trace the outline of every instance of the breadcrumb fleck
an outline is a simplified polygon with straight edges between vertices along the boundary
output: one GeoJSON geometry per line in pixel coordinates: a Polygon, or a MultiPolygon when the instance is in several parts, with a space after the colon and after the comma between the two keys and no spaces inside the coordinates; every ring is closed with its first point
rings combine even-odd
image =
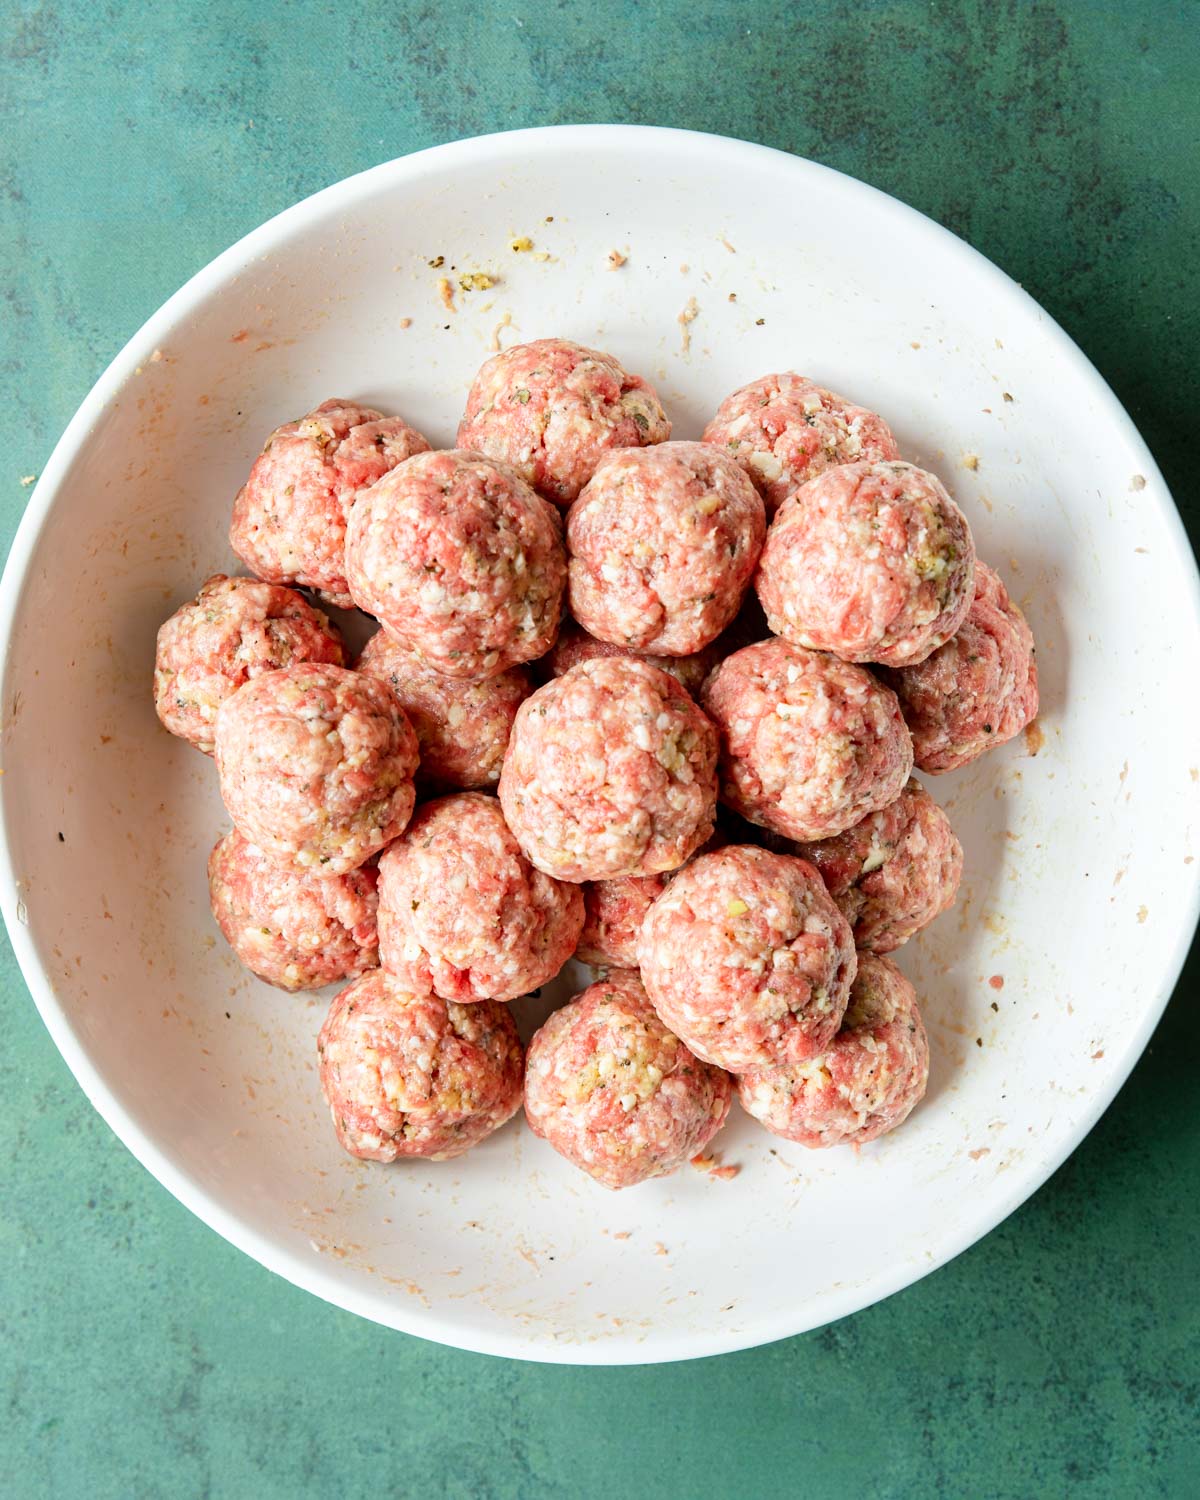
{"type": "Polygon", "coordinates": [[[711,1177],[721,1180],[731,1180],[739,1174],[741,1169],[740,1165],[726,1165],[722,1163],[719,1157],[701,1153],[690,1159],[690,1164],[699,1171],[705,1172],[711,1177]]]}
{"type": "Polygon", "coordinates": [[[449,311],[455,312],[454,293],[454,288],[448,277],[441,277],[437,284],[438,293],[443,306],[449,311]]]}
{"type": "Polygon", "coordinates": [[[733,254],[737,253],[736,248],[730,243],[728,239],[723,236],[719,236],[718,240],[729,253],[733,254]]]}
{"type": "Polygon", "coordinates": [[[502,330],[512,325],[512,319],[511,312],[506,312],[499,322],[495,325],[488,347],[492,352],[499,352],[501,348],[500,335],[502,330]]]}
{"type": "Polygon", "coordinates": [[[1130,489],[1134,491],[1142,491],[1146,486],[1146,480],[1144,476],[1139,473],[1135,473],[1131,478],[1130,489]]]}
{"type": "Polygon", "coordinates": [[[497,284],[498,278],[490,273],[482,271],[464,273],[459,276],[459,287],[466,292],[490,289],[497,284]]]}
{"type": "Polygon", "coordinates": [[[629,259],[628,255],[613,247],[608,253],[607,258],[607,269],[611,271],[616,270],[625,265],[629,259]]]}
{"type": "Polygon", "coordinates": [[[28,487],[34,484],[37,478],[37,474],[27,474],[19,477],[19,484],[23,487],[28,487]]]}
{"type": "Polygon", "coordinates": [[[699,316],[699,307],[694,296],[689,298],[677,318],[682,334],[681,352],[685,354],[689,352],[691,344],[690,324],[699,316]]]}
{"type": "Polygon", "coordinates": [[[510,250],[516,253],[524,253],[533,250],[533,240],[528,236],[517,236],[510,240],[509,245],[510,250]]]}
{"type": "Polygon", "coordinates": [[[974,453],[967,453],[963,455],[962,462],[963,466],[969,470],[974,471],[978,471],[980,464],[980,460],[978,455],[974,453]]]}
{"type": "Polygon", "coordinates": [[[407,316],[401,318],[399,321],[399,325],[400,329],[405,330],[412,326],[412,318],[407,316]]]}

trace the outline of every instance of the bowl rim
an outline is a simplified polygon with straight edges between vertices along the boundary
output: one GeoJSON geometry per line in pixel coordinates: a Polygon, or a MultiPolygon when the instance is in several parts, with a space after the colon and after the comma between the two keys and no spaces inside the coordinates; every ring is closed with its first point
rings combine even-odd
{"type": "MultiPolygon", "coordinates": [[[[802,1302],[732,1332],[671,1333],[647,1345],[616,1339],[595,1345],[543,1343],[514,1326],[511,1332],[461,1328],[405,1299],[379,1304],[374,1296],[326,1275],[320,1261],[304,1259],[245,1225],[134,1122],[93,1062],[62,1007],[25,922],[9,836],[10,789],[0,778],[0,906],[22,975],[51,1038],[88,1099],[121,1142],[175,1199],[234,1246],[292,1284],[382,1326],[469,1351],[545,1363],[584,1365],[650,1364],[728,1353],[808,1332],[888,1297],[945,1264],[999,1225],[1047,1181],[1096,1124],[1140,1058],[1179,979],[1200,913],[1200,862],[1191,873],[1191,916],[1168,947],[1138,1023],[1073,1129],[998,1201],[992,1197],[919,1267],[904,1264],[861,1285],[826,1294],[814,1321],[802,1302]]],[[[1128,413],[1082,350],[1028,293],[980,252],[921,212],[846,173],[775,148],[709,133],[645,125],[588,123],[535,127],[460,139],[392,159],[336,182],[268,219],[200,269],[151,316],[120,350],[87,394],[54,448],[19,522],[0,582],[0,701],[7,701],[13,630],[27,576],[66,473],[114,398],[170,331],[233,275],[276,248],[285,237],[382,190],[483,160],[499,163],[520,153],[524,164],[561,151],[669,151],[681,160],[703,161],[708,174],[768,160],[780,174],[837,178],[839,191],[866,204],[874,216],[915,224],[1003,295],[1035,314],[1062,356],[1093,389],[1097,402],[1129,442],[1172,540],[1192,562],[1189,578],[1193,633],[1200,643],[1200,574],[1184,525],[1154,459],[1128,413]]]]}

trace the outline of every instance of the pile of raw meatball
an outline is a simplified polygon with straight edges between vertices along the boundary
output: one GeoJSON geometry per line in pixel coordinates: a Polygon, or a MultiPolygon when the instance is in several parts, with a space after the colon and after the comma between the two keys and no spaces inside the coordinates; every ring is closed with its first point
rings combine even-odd
{"type": "Polygon", "coordinates": [[[523,1109],[534,1132],[599,1183],[615,1189],[669,1173],[702,1153],[728,1116],[732,1095],[771,1132],[810,1147],[867,1142],[902,1123],[926,1090],[929,1050],[913,987],[887,956],[955,901],[963,854],[945,815],[910,773],[951,771],[1013,737],[1037,714],[1037,675],[1030,629],[995,573],[976,558],[969,525],[937,476],[903,461],[884,420],[796,374],[764,376],[726,398],[698,442],[676,441],[654,388],[606,354],[553,338],[507,349],[484,364],[470,390],[454,451],[438,451],[401,419],[335,399],[272,432],[234,503],[231,544],[254,576],[211,578],[159,631],[154,693],[163,724],[214,758],[232,826],[208,861],[213,915],[236,954],[260,978],[293,992],[342,981],[317,1041],[320,1080],[344,1149],[372,1161],[459,1156],[523,1109]],[[508,1004],[552,979],[572,955],[600,973],[522,1046],[508,1004]],[[314,599],[374,616],[380,627],[355,662],[314,599]]]}

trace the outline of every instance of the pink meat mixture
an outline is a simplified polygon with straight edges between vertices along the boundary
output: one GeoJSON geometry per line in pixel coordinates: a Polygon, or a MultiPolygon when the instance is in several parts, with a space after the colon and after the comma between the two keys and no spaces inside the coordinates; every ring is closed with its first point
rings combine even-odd
{"type": "Polygon", "coordinates": [[[606,1188],[619,1189],[671,1173],[707,1146],[727,1118],[732,1091],[728,1074],[696,1058],[655,1014],[635,973],[620,970],[587,989],[551,1016],[530,1043],[525,1082],[525,1111],[532,1130],[568,1160],[606,1188]]]}
{"type": "Polygon", "coordinates": [[[901,1124],[924,1095],[928,1082],[929,1054],[927,1039],[912,986],[887,958],[862,953],[843,1027],[824,1054],[783,1067],[746,1072],[738,1081],[739,1098],[746,1111],[773,1133],[811,1148],[868,1143],[901,1124]]]}
{"type": "Polygon", "coordinates": [[[640,376],[628,374],[613,356],[561,339],[544,339],[506,349],[482,365],[471,388],[457,438],[459,447],[477,450],[512,466],[524,480],[553,503],[567,508],[589,481],[602,458],[613,450],[660,443],[670,437],[671,425],[652,386],[640,376]]]}
{"type": "Polygon", "coordinates": [[[658,873],[679,867],[705,840],[713,829],[716,794],[716,737],[711,724],[672,677],[637,659],[617,657],[587,661],[543,686],[520,706],[498,788],[504,813],[525,854],[534,865],[557,878],[575,882],[658,873]]]}
{"type": "Polygon", "coordinates": [[[906,463],[856,463],[826,470],[806,484],[781,507],[771,525],[755,582],[771,630],[795,644],[828,652],[852,662],[877,662],[898,667],[922,660],[959,630],[974,591],[974,545],[967,521],[936,476],[906,463]]]}
{"type": "Polygon", "coordinates": [[[637,941],[645,916],[656,899],[666,889],[670,876],[666,874],[644,876],[633,876],[586,883],[583,887],[585,918],[575,955],[580,961],[590,965],[624,968],[637,968],[637,941]]]}
{"type": "Polygon", "coordinates": [[[398,700],[385,682],[331,665],[300,665],[264,674],[248,682],[223,705],[217,719],[216,756],[222,798],[238,830],[269,857],[304,871],[338,876],[362,865],[405,829],[415,802],[413,778],[418,756],[416,739],[398,700]]]}
{"type": "Polygon", "coordinates": [[[427,440],[402,420],[343,399],[327,400],[298,421],[286,423],[271,434],[235,502],[230,534],[231,547],[255,574],[269,582],[310,587],[335,607],[350,608],[352,602],[345,574],[344,547],[348,517],[359,495],[402,461],[429,448],[427,440]]]}
{"type": "Polygon", "coordinates": [[[737,464],[719,450],[700,443],[669,442],[647,449],[631,449],[606,456],[570,511],[567,524],[570,608],[575,618],[592,636],[637,650],[667,655],[689,655],[711,644],[736,616],[764,542],[765,522],[762,500],[737,464]]]}
{"type": "Polygon", "coordinates": [[[705,678],[720,659],[721,640],[689,655],[670,657],[644,653],[594,638],[569,618],[564,621],[557,641],[537,667],[545,677],[559,677],[583,661],[616,656],[634,656],[672,675],[694,699],[705,678]]]}
{"type": "Polygon", "coordinates": [[[725,659],[708,679],[701,693],[701,704],[719,730],[721,749],[721,800],[746,819],[797,841],[831,837],[896,799],[912,771],[912,744],[894,694],[863,668],[773,638],[748,647],[725,659]]]}
{"type": "Polygon", "coordinates": [[[248,578],[232,578],[217,574],[203,584],[195,600],[183,605],[158,631],[154,684],[156,709],[163,726],[207,754],[213,754],[216,716],[223,702],[252,677],[296,663],[323,662],[344,667],[347,655],[339,632],[324,615],[289,588],[248,578]]]}
{"type": "Polygon", "coordinates": [[[519,1110],[523,1092],[523,1052],[514,1021],[506,1006],[488,1001],[462,1007],[428,993],[411,994],[382,970],[373,970],[342,990],[333,1002],[317,1041],[320,1079],[340,1145],[353,1156],[382,1163],[414,1157],[444,1160],[459,1156],[493,1134],[519,1110]]]}
{"type": "Polygon", "coordinates": [[[827,1047],[840,1025],[857,965],[850,928],[827,892],[816,870],[803,860],[747,845],[734,845],[697,858],[673,880],[643,920],[637,947],[641,976],[659,1017],[702,1059],[735,1072],[813,1057],[827,1047]]]}
{"type": "Polygon", "coordinates": [[[378,965],[376,871],[365,867],[337,876],[322,877],[300,872],[272,860],[234,829],[217,843],[210,856],[208,868],[211,908],[221,932],[242,963],[264,981],[288,991],[309,990],[354,977],[378,965]]]}
{"type": "Polygon", "coordinates": [[[897,800],[831,839],[794,846],[797,852],[816,866],[840,909],[851,924],[858,949],[882,953],[892,952],[954,904],[963,870],[963,851],[946,815],[917,781],[910,780],[897,800]]]}
{"type": "Polygon", "coordinates": [[[379,936],[382,963],[406,989],[430,989],[447,999],[465,1003],[485,999],[512,1000],[553,979],[575,949],[584,919],[584,901],[579,886],[562,883],[534,868],[521,853],[496,800],[477,791],[437,799],[420,807],[406,832],[386,849],[380,863],[379,936]]]}
{"type": "Polygon", "coordinates": [[[445,677],[380,630],[367,642],[356,665],[359,671],[387,682],[401,703],[418,739],[420,757],[416,778],[421,786],[437,792],[492,787],[498,782],[508,740],[519,705],[533,689],[527,669],[515,666],[489,678],[477,681],[445,677]]]}
{"type": "Polygon", "coordinates": [[[937,775],[966,765],[990,749],[1011,740],[1036,718],[1039,704],[1037,663],[1032,633],[1020,608],[1011,600],[1001,578],[983,563],[977,564],[975,599],[957,635],[920,664],[883,674],[896,692],[913,739],[916,764],[923,771],[937,775]]]}
{"type": "Polygon", "coordinates": [[[424,453],[397,468],[359,500],[352,513],[346,543],[346,571],[355,604],[378,618],[388,634],[444,676],[469,679],[487,678],[546,653],[556,636],[567,575],[558,513],[507,466],[466,451],[424,453]]]}
{"type": "Polygon", "coordinates": [[[899,450],[891,431],[881,417],[817,385],[802,375],[790,372],[765,376],[740,388],[724,400],[703,433],[703,441],[722,449],[737,461],[761,492],[770,516],[806,482],[830,467],[861,461],[885,461],[899,458],[899,450]]]}

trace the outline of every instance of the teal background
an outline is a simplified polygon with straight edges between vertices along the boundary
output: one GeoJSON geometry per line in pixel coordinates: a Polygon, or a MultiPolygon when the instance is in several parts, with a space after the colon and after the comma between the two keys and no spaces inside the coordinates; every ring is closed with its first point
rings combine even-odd
{"type": "MultiPolygon", "coordinates": [[[[274,1278],[209,1232],[157,1186],[93,1113],[47,1038],[6,947],[0,962],[0,1493],[16,1496],[611,1496],[1193,1496],[1200,1493],[1197,1249],[1200,1226],[1196,955],[1146,1057],[1093,1135],[1029,1204],[959,1260],[907,1291],[834,1327],[757,1351],[665,1369],[593,1370],[525,1366],[448,1351],[361,1323],[274,1278]]],[[[1194,455],[1200,399],[1200,8],[1188,3],[722,3],[359,4],[22,4],[0,4],[0,522],[9,540],[29,494],[18,477],[39,471],[69,417],[116,350],[185,278],[268,215],[350,172],[445,139],[518,126],[590,119],[672,124],[748,137],[812,157],[892,192],[958,232],[1021,281],[1079,341],[1138,420],[1196,536],[1200,507],[1194,455]]]]}

